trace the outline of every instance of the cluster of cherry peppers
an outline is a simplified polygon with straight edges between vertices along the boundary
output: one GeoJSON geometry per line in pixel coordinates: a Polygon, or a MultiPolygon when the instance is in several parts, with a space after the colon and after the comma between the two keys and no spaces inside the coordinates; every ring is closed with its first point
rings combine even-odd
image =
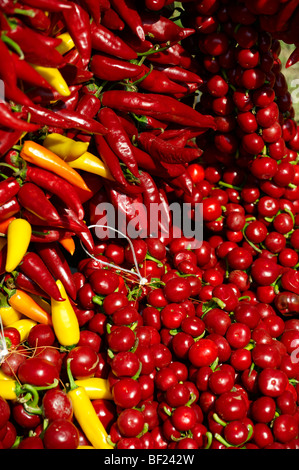
{"type": "Polygon", "coordinates": [[[187,166],[195,187],[191,195],[169,189],[168,197],[191,203],[191,217],[195,217],[196,203],[203,203],[204,240],[200,248],[190,249],[190,241],[182,237],[164,243],[159,239],[132,240],[141,276],[149,279],[146,285],[139,284],[132,247],[121,240],[106,240],[96,246],[96,259],[83,258],[72,277],[76,285],[76,298],[70,300],[80,326],[80,338],[75,348],[68,350],[60,348],[51,325],[34,325],[23,345],[14,328],[5,328],[5,336],[10,339],[12,350],[1,366],[1,372],[23,384],[31,398],[29,402],[0,400],[0,448],[75,448],[91,445],[73,414],[71,403],[62,385],[68,383],[66,362],[71,358],[71,372],[76,380],[99,378],[108,382],[103,398],[91,401],[108,435],[107,440],[116,449],[299,449],[298,383],[299,379],[299,300],[298,251],[299,247],[298,132],[291,100],[279,57],[280,47],[278,40],[260,26],[249,4],[256,5],[260,2],[243,2],[204,0],[200,2],[184,2],[186,15],[182,15],[183,26],[195,28],[196,33],[185,40],[186,48],[198,59],[204,84],[197,108],[201,113],[214,115],[218,131],[209,131],[196,139],[203,152],[202,161],[187,166]],[[61,383],[52,389],[30,387],[30,383],[54,383],[59,378],[61,383]],[[103,262],[115,264],[115,268],[107,268],[103,262]]]}

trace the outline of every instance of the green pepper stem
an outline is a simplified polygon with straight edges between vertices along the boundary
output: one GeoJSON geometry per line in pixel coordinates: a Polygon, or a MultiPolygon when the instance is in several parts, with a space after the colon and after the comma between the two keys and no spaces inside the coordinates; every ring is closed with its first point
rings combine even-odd
{"type": "Polygon", "coordinates": [[[71,391],[77,388],[78,388],[77,384],[76,384],[72,374],[71,371],[71,366],[70,366],[72,358],[68,358],[66,362],[67,362],[67,374],[69,382],[69,390],[71,391]]]}

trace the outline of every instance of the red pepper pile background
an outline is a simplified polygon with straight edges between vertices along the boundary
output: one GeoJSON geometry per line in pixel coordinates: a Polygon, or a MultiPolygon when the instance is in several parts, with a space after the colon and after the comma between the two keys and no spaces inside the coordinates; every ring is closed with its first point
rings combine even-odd
{"type": "MultiPolygon", "coordinates": [[[[280,58],[282,41],[295,47],[285,66],[294,68],[299,60],[299,0],[204,0],[175,2],[164,0],[83,0],[75,2],[59,0],[0,1],[0,78],[5,86],[5,99],[0,102],[0,160],[1,302],[1,313],[13,308],[18,319],[32,319],[31,328],[26,332],[16,329],[18,324],[5,319],[4,330],[9,352],[2,359],[0,382],[0,448],[75,449],[79,447],[129,449],[299,449],[299,365],[297,351],[299,344],[299,167],[298,162],[299,134],[291,96],[280,58]],[[99,203],[109,201],[128,223],[134,219],[136,203],[143,203],[149,214],[139,213],[140,226],[147,226],[151,204],[162,204],[171,224],[170,203],[190,203],[190,219],[195,219],[196,203],[202,203],[204,240],[200,248],[190,249],[190,239],[163,235],[163,221],[157,234],[132,241],[140,273],[149,282],[139,285],[132,247],[125,239],[97,238],[92,226],[105,216],[96,212],[99,203]],[[76,404],[68,391],[73,378],[79,382],[91,378],[103,379],[104,387],[88,397],[107,434],[86,433],[76,404]],[[53,132],[85,144],[89,152],[104,163],[103,174],[89,171],[86,162],[76,167],[76,158],[57,161],[42,143],[53,132]],[[81,336],[75,344],[67,344],[67,324],[54,325],[54,307],[64,300],[59,281],[69,302],[68,313],[73,310],[81,336]],[[23,254],[24,240],[10,227],[21,220],[30,224],[29,244],[23,254]],[[74,45],[60,54],[61,35],[67,33],[74,45]],[[14,399],[5,394],[8,379],[19,385],[14,399]],[[19,262],[12,270],[6,270],[12,249],[19,262]],[[43,311],[33,312],[32,305],[39,305],[43,311]]],[[[86,413],[86,425],[93,429],[96,417],[88,415],[84,403],[80,413],[86,413]]],[[[77,324],[70,326],[71,336],[77,324]]]]}

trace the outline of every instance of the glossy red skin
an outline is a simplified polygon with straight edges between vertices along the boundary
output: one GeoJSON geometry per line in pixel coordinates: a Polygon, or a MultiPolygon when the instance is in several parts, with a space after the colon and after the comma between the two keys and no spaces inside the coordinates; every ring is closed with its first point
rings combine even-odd
{"type": "Polygon", "coordinates": [[[40,437],[36,436],[32,436],[30,437],[26,437],[23,439],[21,441],[17,448],[20,449],[44,449],[43,441],[40,437]]]}
{"type": "Polygon", "coordinates": [[[69,399],[67,395],[63,390],[55,389],[50,390],[46,391],[43,397],[42,402],[43,409],[45,417],[49,420],[49,422],[62,418],[63,419],[71,420],[73,415],[73,411],[72,404],[69,399]]]}
{"type": "Polygon", "coordinates": [[[188,355],[189,359],[193,365],[199,367],[212,364],[216,359],[218,354],[218,350],[217,346],[213,341],[204,339],[200,339],[192,345],[189,351],[188,355]]]}
{"type": "Polygon", "coordinates": [[[144,417],[141,411],[134,409],[124,409],[119,415],[117,419],[117,424],[122,436],[127,437],[137,437],[142,431],[144,427],[144,417]]]}
{"type": "Polygon", "coordinates": [[[54,344],[55,340],[55,335],[53,329],[50,325],[36,324],[30,331],[27,339],[28,345],[32,348],[39,346],[39,347],[44,346],[51,346],[54,344]]]}
{"type": "Polygon", "coordinates": [[[10,407],[8,403],[4,398],[0,397],[0,428],[3,428],[7,423],[9,419],[11,414],[10,407]]]}
{"type": "Polygon", "coordinates": [[[68,354],[66,358],[67,360],[71,359],[71,372],[73,376],[77,379],[89,378],[93,376],[97,367],[98,361],[98,356],[96,351],[92,347],[88,346],[77,346],[71,350],[68,354]]]}
{"type": "Polygon", "coordinates": [[[38,386],[45,386],[53,384],[55,380],[59,381],[59,373],[55,365],[46,360],[39,357],[33,357],[29,358],[19,366],[18,371],[18,377],[21,383],[27,383],[38,386]]]}
{"type": "Polygon", "coordinates": [[[75,425],[71,421],[63,419],[57,419],[51,422],[44,433],[43,442],[46,449],[77,449],[79,442],[79,434],[77,429],[75,425]]]}

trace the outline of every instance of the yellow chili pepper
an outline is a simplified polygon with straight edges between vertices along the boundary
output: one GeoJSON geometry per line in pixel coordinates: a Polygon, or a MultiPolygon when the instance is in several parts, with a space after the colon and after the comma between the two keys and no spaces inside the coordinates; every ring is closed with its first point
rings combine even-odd
{"type": "Polygon", "coordinates": [[[73,48],[75,47],[74,41],[73,40],[69,33],[66,32],[59,35],[57,38],[62,40],[62,41],[56,48],[57,51],[62,55],[69,51],[73,48]]]}
{"type": "Polygon", "coordinates": [[[54,331],[58,340],[61,345],[66,347],[73,346],[77,344],[80,338],[80,329],[78,320],[73,308],[68,297],[64,287],[61,281],[57,279],[56,283],[62,296],[65,300],[61,301],[57,301],[51,298],[51,302],[52,322],[54,331]]]}
{"type": "Polygon", "coordinates": [[[12,221],[9,225],[7,231],[7,255],[5,268],[6,272],[11,272],[15,270],[19,263],[22,261],[23,257],[27,251],[31,238],[32,231],[31,226],[27,220],[19,218],[12,221]]]}
{"type": "Polygon", "coordinates": [[[10,379],[8,380],[0,380],[0,396],[5,399],[8,400],[13,400],[17,399],[18,395],[17,395],[16,391],[18,387],[18,383],[16,380],[10,379]]]}
{"type": "Polygon", "coordinates": [[[9,326],[13,323],[21,319],[22,315],[21,313],[8,304],[6,296],[4,294],[0,293],[0,315],[4,327],[9,326]]]}
{"type": "Polygon", "coordinates": [[[53,133],[47,135],[43,142],[43,146],[50,150],[61,158],[65,161],[69,162],[78,158],[86,152],[88,148],[89,144],[88,142],[76,141],[66,136],[57,133],[53,133]]]}
{"type": "Polygon", "coordinates": [[[97,399],[101,399],[112,400],[112,396],[109,385],[108,380],[95,377],[91,377],[91,378],[75,380],[75,384],[80,387],[83,387],[87,393],[88,397],[92,400],[97,399]]]}
{"type": "Polygon", "coordinates": [[[19,331],[20,335],[20,341],[22,342],[26,340],[27,339],[31,329],[37,324],[37,322],[33,320],[27,318],[23,318],[9,325],[10,326],[15,328],[19,331]]]}
{"type": "Polygon", "coordinates": [[[80,449],[78,450],[85,449],[96,449],[92,446],[84,445],[80,446],[79,447],[78,445],[77,450],[80,449]]]}
{"type": "Polygon", "coordinates": [[[69,380],[70,388],[67,394],[72,403],[74,415],[82,430],[92,446],[96,449],[114,449],[108,442],[107,439],[108,435],[96,412],[86,391],[83,387],[77,386],[72,376],[70,369],[70,364],[71,360],[67,360],[67,371],[69,380]]]}
{"type": "Polygon", "coordinates": [[[72,255],[74,254],[76,247],[74,239],[71,237],[66,237],[68,238],[64,238],[60,240],[59,239],[60,244],[72,255]]]}
{"type": "Polygon", "coordinates": [[[85,152],[85,153],[75,160],[68,162],[70,167],[76,169],[81,170],[98,175],[110,180],[115,181],[111,174],[107,166],[97,157],[89,152],[85,152]]]}
{"type": "Polygon", "coordinates": [[[0,381],[3,380],[11,380],[11,377],[10,377],[3,373],[3,372],[0,368],[0,381]]]}
{"type": "Polygon", "coordinates": [[[56,90],[61,96],[66,96],[64,97],[70,96],[71,92],[67,84],[60,71],[56,68],[40,66],[41,65],[29,64],[56,90]]]}
{"type": "Polygon", "coordinates": [[[57,155],[36,142],[27,140],[25,141],[20,154],[23,159],[28,162],[52,172],[65,179],[70,183],[82,189],[86,190],[90,192],[90,190],[86,184],[82,177],[77,171],[73,169],[57,155]]]}

